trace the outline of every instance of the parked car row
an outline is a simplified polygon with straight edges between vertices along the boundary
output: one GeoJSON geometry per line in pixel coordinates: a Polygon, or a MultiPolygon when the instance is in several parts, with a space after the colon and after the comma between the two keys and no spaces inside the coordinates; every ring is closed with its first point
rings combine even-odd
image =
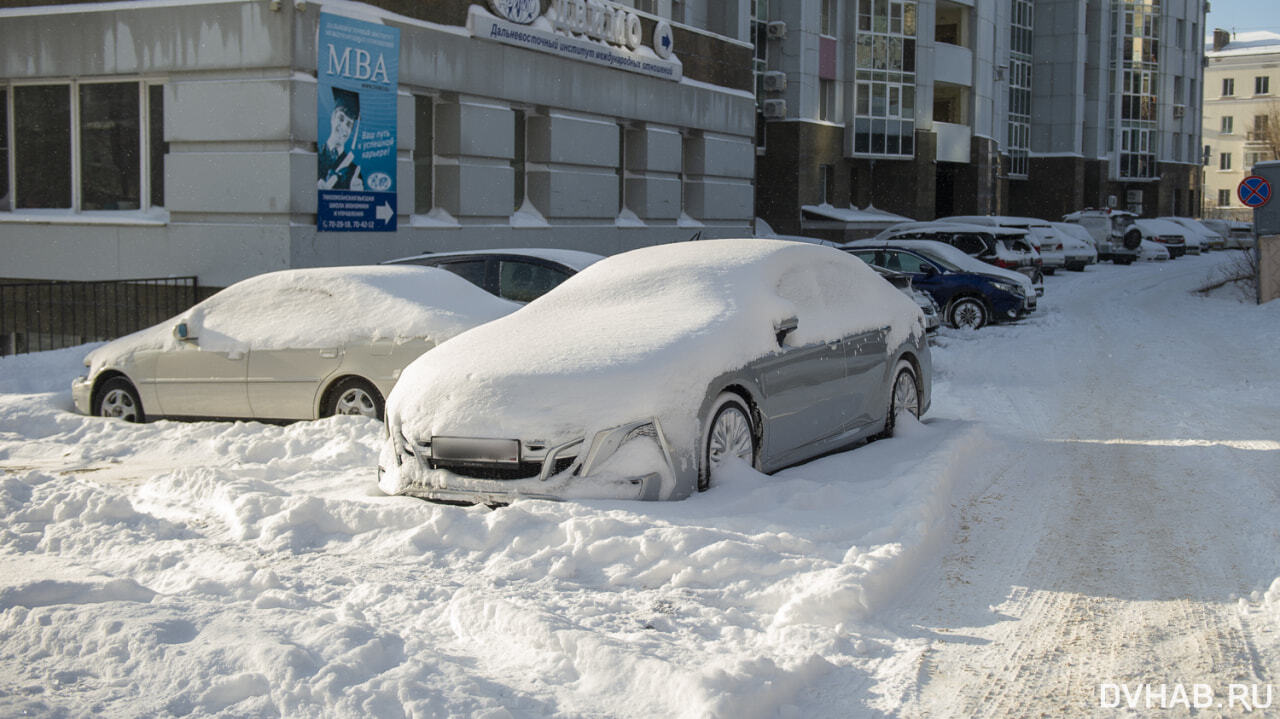
{"type": "Polygon", "coordinates": [[[733,459],[767,472],[893,432],[900,416],[927,412],[931,395],[931,361],[926,329],[929,301],[896,287],[846,252],[814,244],[748,239],[690,242],[646,248],[606,258],[580,253],[509,251],[419,257],[385,266],[284,270],[238,282],[171,320],[97,348],[86,357],[86,373],[72,382],[75,405],[80,412],[138,422],[162,417],[294,420],[350,413],[386,419],[387,440],[379,462],[378,483],[386,492],[446,501],[504,503],[518,497],[677,499],[708,487],[717,469],[733,459]],[[532,288],[518,277],[520,264],[532,265],[532,288]]]}

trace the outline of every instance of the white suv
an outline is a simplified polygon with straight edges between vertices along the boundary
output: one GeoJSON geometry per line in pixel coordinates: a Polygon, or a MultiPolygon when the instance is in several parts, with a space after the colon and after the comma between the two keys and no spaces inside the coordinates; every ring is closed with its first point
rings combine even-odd
{"type": "Polygon", "coordinates": [[[1142,231],[1133,225],[1138,216],[1131,212],[1106,209],[1087,209],[1065,215],[1062,221],[1078,224],[1088,230],[1094,241],[1099,261],[1111,260],[1116,264],[1128,265],[1139,257],[1143,236],[1142,231]]]}

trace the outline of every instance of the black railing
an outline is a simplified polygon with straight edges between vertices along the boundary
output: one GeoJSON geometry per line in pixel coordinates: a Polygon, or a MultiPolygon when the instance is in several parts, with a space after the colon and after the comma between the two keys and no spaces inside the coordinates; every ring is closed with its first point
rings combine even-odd
{"type": "Polygon", "coordinates": [[[74,281],[19,281],[0,284],[0,356],[64,348],[90,342],[113,339],[152,325],[186,310],[198,301],[197,277],[193,276],[84,282],[74,281]]]}

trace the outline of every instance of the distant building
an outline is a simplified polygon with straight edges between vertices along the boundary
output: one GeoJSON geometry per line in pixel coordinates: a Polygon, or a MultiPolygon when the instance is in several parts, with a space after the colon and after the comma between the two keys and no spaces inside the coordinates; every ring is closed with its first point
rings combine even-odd
{"type": "Polygon", "coordinates": [[[1280,34],[1262,31],[1231,33],[1215,28],[1212,49],[1206,52],[1207,63],[1204,88],[1204,140],[1203,155],[1205,182],[1204,216],[1251,221],[1253,211],[1242,204],[1235,190],[1253,165],[1262,161],[1278,159],[1275,151],[1280,128],[1269,126],[1280,121],[1280,34]]]}
{"type": "MultiPolygon", "coordinates": [[[[373,262],[424,251],[513,246],[554,246],[605,253],[688,238],[750,235],[753,226],[754,106],[747,0],[635,0],[631,2],[537,0],[370,0],[365,3],[280,0],[104,2],[0,0],[0,277],[86,280],[198,274],[202,285],[223,286],[253,274],[282,268],[373,262]],[[397,207],[379,205],[378,223],[396,222],[391,232],[317,230],[318,103],[348,103],[317,83],[317,41],[320,16],[327,11],[399,29],[396,143],[378,140],[395,154],[394,170],[369,179],[367,191],[395,183],[397,207]]],[[[356,188],[339,152],[330,158],[343,186],[356,188]]]]}
{"type": "Polygon", "coordinates": [[[874,208],[921,219],[954,214],[1017,214],[1053,218],[1086,206],[1114,206],[1147,215],[1192,213],[1199,203],[1199,156],[1203,2],[1197,0],[820,0],[753,2],[757,107],[757,211],[777,232],[856,236],[860,231],[851,215],[842,231],[830,225],[851,208],[874,208]]]}

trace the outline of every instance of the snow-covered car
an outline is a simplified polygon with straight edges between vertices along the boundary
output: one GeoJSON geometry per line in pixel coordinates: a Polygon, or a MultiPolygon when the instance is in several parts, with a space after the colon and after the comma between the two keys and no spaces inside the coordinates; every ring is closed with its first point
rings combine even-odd
{"type": "Polygon", "coordinates": [[[1049,223],[1058,233],[1062,240],[1065,259],[1065,268],[1072,271],[1083,271],[1090,264],[1098,262],[1098,255],[1092,237],[1087,230],[1077,224],[1062,222],[1051,222],[1049,223]]]}
{"type": "Polygon", "coordinates": [[[470,328],[514,311],[521,305],[492,296],[450,272],[426,267],[361,266],[286,270],[259,275],[234,284],[170,320],[113,341],[90,352],[85,359],[86,373],[71,383],[75,407],[82,413],[140,422],[160,417],[283,420],[311,419],[337,414],[356,414],[382,418],[385,399],[405,366],[429,349],[470,328]]]}
{"type": "Polygon", "coordinates": [[[602,255],[583,251],[543,248],[518,248],[427,253],[385,261],[381,264],[411,264],[445,269],[464,278],[494,295],[518,302],[529,302],[554,288],[574,274],[602,259],[602,255]]]}
{"type": "Polygon", "coordinates": [[[1017,271],[1028,276],[1036,286],[1037,295],[1043,295],[1043,277],[1041,257],[1027,239],[1028,231],[1023,229],[942,221],[914,221],[901,223],[882,231],[872,238],[876,240],[907,239],[933,240],[949,244],[971,256],[994,266],[1017,271]]]}
{"type": "Polygon", "coordinates": [[[1162,261],[1171,259],[1169,251],[1164,245],[1147,239],[1143,239],[1140,244],[1139,253],[1139,259],[1150,261],[1162,261]]]}
{"type": "Polygon", "coordinates": [[[1225,237],[1225,249],[1252,249],[1255,245],[1252,223],[1214,218],[1207,218],[1200,221],[1211,230],[1225,237]]]}
{"type": "Polygon", "coordinates": [[[1226,237],[1193,218],[1170,216],[1156,218],[1177,224],[1187,231],[1189,237],[1193,235],[1200,239],[1202,250],[1221,250],[1226,248],[1226,237]]]}
{"type": "Polygon", "coordinates": [[[1150,218],[1135,219],[1134,225],[1143,233],[1143,239],[1163,246],[1167,249],[1170,259],[1176,259],[1186,254],[1201,254],[1197,238],[1194,251],[1192,247],[1192,242],[1186,231],[1179,225],[1170,221],[1150,218]]]}
{"type": "Polygon", "coordinates": [[[892,271],[875,265],[870,266],[887,281],[913,300],[920,308],[924,316],[926,331],[931,333],[935,331],[941,326],[940,309],[930,294],[914,288],[912,277],[909,273],[892,271]]]}
{"type": "Polygon", "coordinates": [[[519,498],[579,498],[678,499],[707,488],[720,465],[734,457],[767,473],[893,430],[902,411],[918,416],[929,408],[932,364],[920,308],[858,260],[830,247],[764,239],[736,239],[666,244],[607,257],[515,313],[461,335],[411,363],[387,401],[387,441],[379,458],[378,485],[384,492],[444,501],[501,504],[519,498]]]}
{"type": "Polygon", "coordinates": [[[1132,225],[1138,216],[1131,212],[1106,209],[1095,209],[1091,208],[1070,213],[1063,216],[1062,220],[1067,223],[1078,224],[1088,231],[1094,242],[1099,261],[1112,261],[1116,264],[1127,265],[1139,257],[1143,233],[1132,225]]]}
{"type": "Polygon", "coordinates": [[[933,240],[912,240],[900,239],[885,241],[868,239],[847,243],[841,248],[874,267],[911,274],[914,286],[930,294],[941,309],[946,322],[951,326],[978,329],[990,323],[1019,319],[1036,308],[1036,295],[1029,279],[1020,273],[989,265],[967,255],[954,246],[933,240]]]}
{"type": "Polygon", "coordinates": [[[1062,250],[1060,239],[1046,220],[1027,217],[991,215],[987,216],[954,216],[939,219],[946,221],[1019,229],[1027,232],[1027,238],[1040,256],[1042,269],[1045,274],[1053,275],[1056,270],[1065,266],[1065,256],[1062,250]]]}

